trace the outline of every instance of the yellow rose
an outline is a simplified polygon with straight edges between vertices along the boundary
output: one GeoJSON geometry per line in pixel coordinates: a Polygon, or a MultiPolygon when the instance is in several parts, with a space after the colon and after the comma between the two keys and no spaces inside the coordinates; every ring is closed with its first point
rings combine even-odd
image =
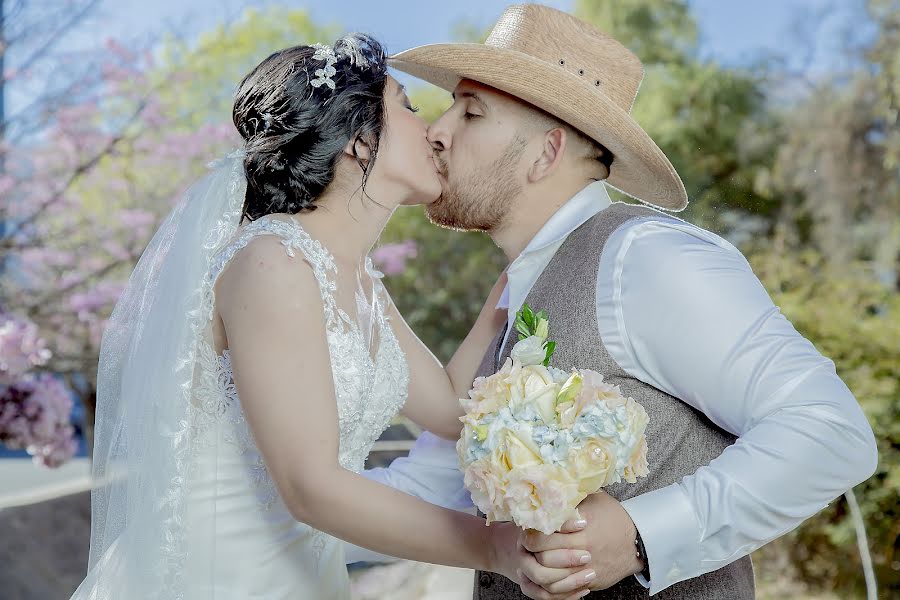
{"type": "Polygon", "coordinates": [[[491,470],[501,476],[505,476],[512,468],[512,463],[505,448],[505,444],[499,444],[486,458],[491,470]]]}
{"type": "Polygon", "coordinates": [[[578,482],[580,493],[591,494],[616,480],[616,455],[613,441],[603,438],[592,438],[582,448],[571,451],[569,457],[569,469],[573,476],[578,482]]]}
{"type": "Polygon", "coordinates": [[[565,428],[571,428],[574,424],[578,415],[578,410],[574,401],[557,404],[556,411],[559,417],[560,425],[565,428]]]}
{"type": "Polygon", "coordinates": [[[506,449],[506,456],[508,460],[510,468],[518,468],[542,463],[543,461],[540,455],[540,450],[529,436],[521,436],[511,430],[507,429],[504,433],[503,444],[506,449]]]}

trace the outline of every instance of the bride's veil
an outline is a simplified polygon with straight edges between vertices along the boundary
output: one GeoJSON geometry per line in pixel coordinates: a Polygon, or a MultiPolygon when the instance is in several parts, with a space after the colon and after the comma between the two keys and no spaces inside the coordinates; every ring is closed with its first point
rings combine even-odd
{"type": "MultiPolygon", "coordinates": [[[[212,521],[204,521],[207,531],[184,529],[189,460],[197,435],[190,415],[199,342],[207,334],[212,308],[211,282],[206,279],[218,250],[233,236],[240,222],[246,186],[242,150],[210,165],[212,171],[190,188],[164,221],[142,255],[109,319],[100,350],[92,473],[93,478],[91,544],[87,577],[72,598],[102,600],[119,600],[123,598],[182,598],[185,594],[184,573],[211,568],[214,543],[212,521]],[[186,535],[206,551],[186,556],[186,535]]],[[[205,591],[192,588],[190,598],[201,598],[205,591]]],[[[210,586],[205,593],[212,597],[214,590],[210,586]]]]}

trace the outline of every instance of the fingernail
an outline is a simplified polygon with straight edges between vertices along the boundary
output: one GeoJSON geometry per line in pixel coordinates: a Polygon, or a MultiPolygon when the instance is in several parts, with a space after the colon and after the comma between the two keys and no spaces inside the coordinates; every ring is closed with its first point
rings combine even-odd
{"type": "Polygon", "coordinates": [[[574,524],[576,528],[581,529],[585,528],[587,525],[587,521],[583,519],[582,519],[575,521],[575,523],[574,524]]]}
{"type": "Polygon", "coordinates": [[[584,590],[579,594],[578,598],[583,598],[590,594],[592,592],[589,590],[584,590]]]}
{"type": "Polygon", "coordinates": [[[591,555],[589,554],[583,554],[580,558],[580,564],[588,564],[591,560],[591,555]]]}
{"type": "Polygon", "coordinates": [[[583,579],[584,583],[587,583],[594,580],[596,577],[596,572],[592,570],[593,571],[591,571],[585,575],[583,579]]]}

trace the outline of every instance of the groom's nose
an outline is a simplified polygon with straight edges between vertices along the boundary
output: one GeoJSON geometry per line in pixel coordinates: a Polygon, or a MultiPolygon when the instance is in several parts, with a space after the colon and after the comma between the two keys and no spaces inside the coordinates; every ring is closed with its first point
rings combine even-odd
{"type": "Polygon", "coordinates": [[[449,131],[446,126],[446,113],[429,126],[427,133],[427,139],[434,149],[438,151],[444,151],[450,148],[452,138],[449,131]]]}

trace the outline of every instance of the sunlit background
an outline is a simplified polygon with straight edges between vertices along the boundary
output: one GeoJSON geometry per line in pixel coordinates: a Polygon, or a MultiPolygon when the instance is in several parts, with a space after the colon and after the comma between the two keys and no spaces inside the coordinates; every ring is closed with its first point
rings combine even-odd
{"type": "MultiPolygon", "coordinates": [[[[89,525],[89,457],[98,350],[104,323],[133,266],[162,217],[208,162],[238,144],[230,119],[231,94],[242,75],[275,49],[300,43],[330,42],[347,29],[373,33],[393,51],[431,42],[482,40],[507,3],[498,0],[410,1],[274,1],[0,0],[0,475],[0,599],[68,598],[86,569],[89,525]]],[[[782,311],[835,365],[862,405],[879,439],[880,463],[876,475],[856,488],[882,599],[900,596],[900,453],[900,123],[900,0],[556,0],[545,3],[572,12],[616,37],[643,59],[647,72],[633,114],[670,157],[683,178],[692,202],[683,216],[726,237],[742,249],[782,311]]],[[[469,328],[503,260],[486,236],[442,231],[428,224],[419,209],[403,209],[394,216],[373,256],[387,276],[386,283],[413,328],[445,360],[469,328]]],[[[845,500],[841,498],[798,529],[754,554],[759,598],[865,598],[860,552],[845,500]]],[[[471,598],[470,573],[401,561],[388,567],[353,566],[356,598],[471,598]]],[[[400,419],[381,439],[369,462],[379,466],[406,452],[419,430],[400,419]]],[[[448,94],[399,73],[426,119],[434,119],[450,103],[448,94]]]]}

